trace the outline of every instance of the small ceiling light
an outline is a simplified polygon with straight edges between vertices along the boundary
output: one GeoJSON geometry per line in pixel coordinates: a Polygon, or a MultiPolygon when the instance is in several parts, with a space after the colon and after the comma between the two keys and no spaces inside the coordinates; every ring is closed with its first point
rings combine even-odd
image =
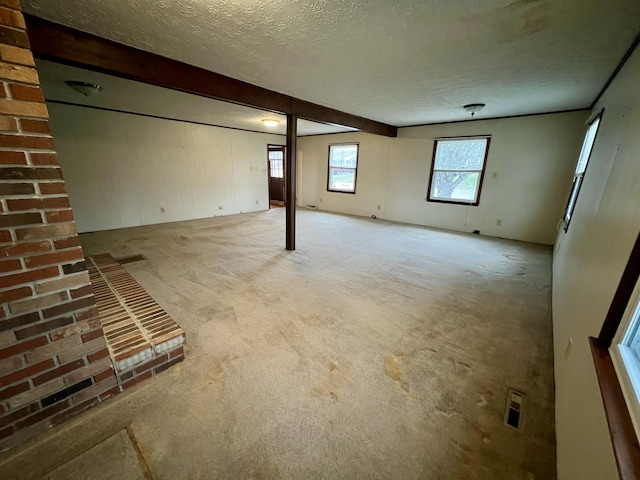
{"type": "Polygon", "coordinates": [[[484,103],[473,103],[471,104],[467,104],[463,106],[464,109],[471,114],[472,117],[486,106],[484,103]]]}
{"type": "Polygon", "coordinates": [[[96,84],[91,83],[82,81],[77,81],[69,80],[64,83],[75,91],[87,97],[94,95],[102,91],[102,87],[96,84]]]}
{"type": "Polygon", "coordinates": [[[273,119],[263,119],[262,122],[266,127],[274,128],[275,127],[279,125],[279,120],[273,119]]]}

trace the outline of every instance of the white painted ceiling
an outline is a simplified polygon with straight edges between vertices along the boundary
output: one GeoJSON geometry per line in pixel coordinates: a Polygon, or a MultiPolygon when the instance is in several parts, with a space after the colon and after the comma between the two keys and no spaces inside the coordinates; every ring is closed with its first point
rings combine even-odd
{"type": "MultiPolygon", "coordinates": [[[[275,134],[286,135],[286,117],[281,115],[167,89],[43,60],[37,60],[37,68],[44,93],[47,101],[56,101],[84,105],[166,118],[275,134]],[[83,81],[99,85],[104,89],[98,94],[87,97],[73,90],[64,83],[67,80],[83,81]],[[262,123],[262,119],[275,119],[281,121],[276,128],[268,128],[262,123]]],[[[354,131],[352,128],[324,124],[298,119],[298,136],[354,131]]]]}
{"type": "Polygon", "coordinates": [[[488,105],[476,118],[505,116],[584,108],[590,105],[640,30],[640,0],[173,0],[21,0],[26,12],[110,39],[322,105],[399,126],[469,119],[461,107],[465,103],[482,102],[488,105]]]}

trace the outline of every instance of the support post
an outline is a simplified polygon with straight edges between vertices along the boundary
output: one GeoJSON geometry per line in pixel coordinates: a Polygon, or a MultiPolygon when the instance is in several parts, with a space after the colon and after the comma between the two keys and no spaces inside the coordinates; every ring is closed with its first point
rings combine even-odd
{"type": "Polygon", "coordinates": [[[297,145],[297,116],[293,114],[287,114],[287,132],[286,151],[285,174],[285,183],[286,191],[285,195],[286,205],[286,250],[292,251],[295,250],[295,222],[296,200],[296,167],[297,145]]]}

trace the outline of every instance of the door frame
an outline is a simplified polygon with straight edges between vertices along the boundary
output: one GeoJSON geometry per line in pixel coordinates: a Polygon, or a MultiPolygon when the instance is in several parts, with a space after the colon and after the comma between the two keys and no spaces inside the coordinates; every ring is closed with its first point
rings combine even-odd
{"type": "MultiPolygon", "coordinates": [[[[274,151],[281,151],[283,155],[283,166],[282,189],[282,202],[286,207],[286,179],[284,173],[286,166],[286,146],[277,144],[267,144],[267,186],[268,194],[269,210],[271,207],[271,200],[272,202],[271,193],[271,162],[269,158],[269,152],[274,151]]],[[[281,200],[274,200],[279,202],[281,200]]]]}

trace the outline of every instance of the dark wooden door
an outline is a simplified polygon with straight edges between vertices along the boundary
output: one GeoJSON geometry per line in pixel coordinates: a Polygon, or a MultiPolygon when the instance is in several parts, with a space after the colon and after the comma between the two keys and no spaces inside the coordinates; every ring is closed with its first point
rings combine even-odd
{"type": "Polygon", "coordinates": [[[272,201],[284,203],[285,199],[284,169],[285,167],[285,146],[268,145],[268,164],[269,186],[269,200],[272,201]]]}

